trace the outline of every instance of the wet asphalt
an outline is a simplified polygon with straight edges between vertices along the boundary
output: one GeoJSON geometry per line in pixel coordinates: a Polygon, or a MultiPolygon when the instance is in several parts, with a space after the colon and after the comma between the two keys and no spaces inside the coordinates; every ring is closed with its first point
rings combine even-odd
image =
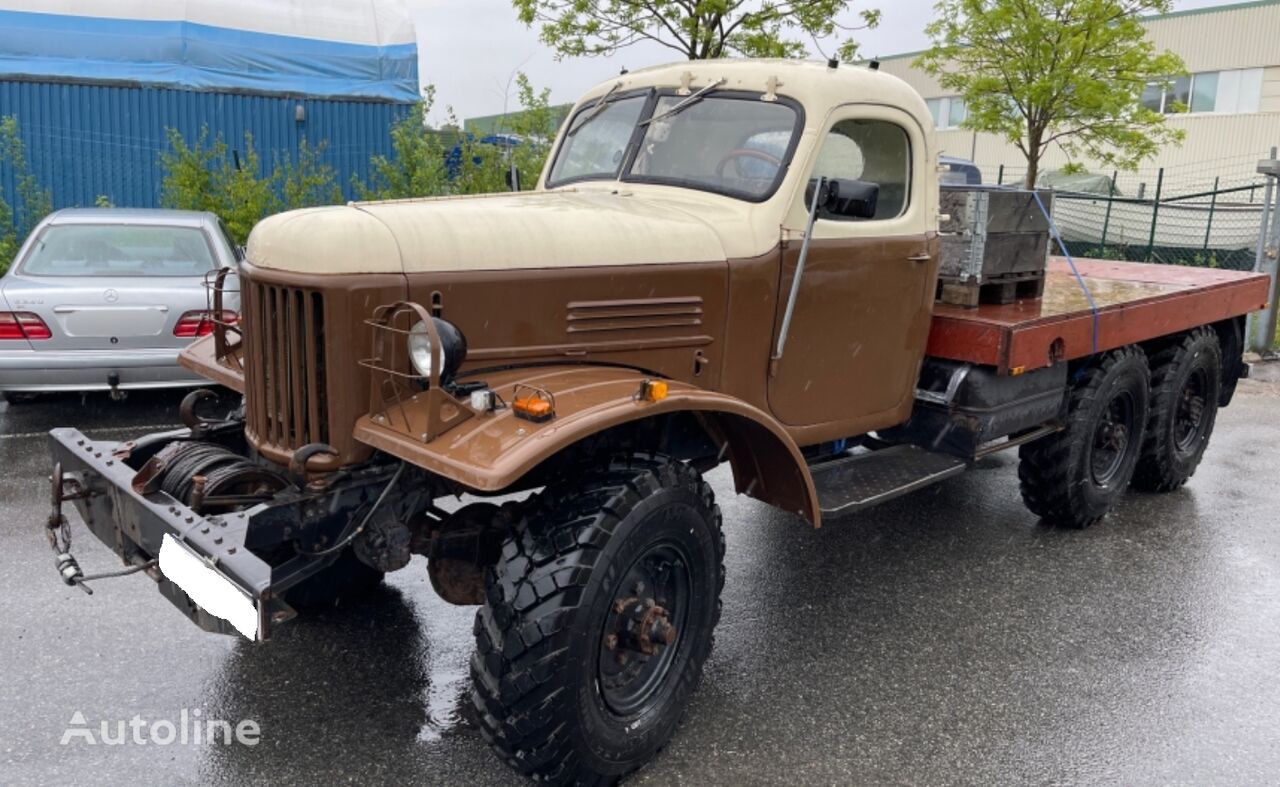
{"type": "MultiPolygon", "coordinates": [[[[726,521],[728,578],[717,644],[688,718],[668,748],[629,784],[1127,784],[1275,784],[1280,769],[1280,382],[1247,381],[1220,420],[1205,462],[1187,489],[1165,496],[1133,494],[1101,524],[1082,533],[1047,529],[1020,505],[1014,457],[990,458],[962,477],[819,531],[734,493],[724,471],[712,475],[726,521]]],[[[69,423],[120,440],[172,420],[178,396],[135,396],[125,403],[65,397],[0,410],[0,784],[274,784],[385,783],[509,785],[521,782],[491,756],[465,713],[473,609],[452,607],[435,598],[420,560],[393,576],[375,602],[343,607],[286,628],[266,646],[201,632],[164,601],[144,575],[101,582],[92,598],[60,584],[40,528],[48,501],[45,429],[69,423]],[[131,718],[178,721],[183,708],[213,719],[254,719],[262,730],[258,746],[58,743],[76,711],[93,727],[131,718]]],[[[76,521],[76,553],[89,573],[119,566],[76,521]]]]}

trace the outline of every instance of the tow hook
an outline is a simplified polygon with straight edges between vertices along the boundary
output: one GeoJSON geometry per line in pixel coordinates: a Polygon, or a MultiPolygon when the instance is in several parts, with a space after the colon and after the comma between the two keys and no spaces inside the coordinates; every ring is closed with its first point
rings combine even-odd
{"type": "Polygon", "coordinates": [[[110,397],[113,401],[123,401],[127,396],[127,392],[119,389],[120,379],[119,372],[110,372],[108,376],[109,393],[110,397]]]}

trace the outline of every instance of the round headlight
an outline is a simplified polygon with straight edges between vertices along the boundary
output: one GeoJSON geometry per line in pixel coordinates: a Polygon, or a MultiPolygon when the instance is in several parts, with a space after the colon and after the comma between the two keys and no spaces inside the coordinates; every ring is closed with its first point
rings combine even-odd
{"type": "Polygon", "coordinates": [[[455,375],[465,358],[467,349],[465,338],[456,326],[442,319],[432,317],[442,347],[434,347],[426,324],[421,321],[412,326],[407,341],[409,357],[416,372],[428,379],[439,364],[441,382],[446,383],[455,375]]]}

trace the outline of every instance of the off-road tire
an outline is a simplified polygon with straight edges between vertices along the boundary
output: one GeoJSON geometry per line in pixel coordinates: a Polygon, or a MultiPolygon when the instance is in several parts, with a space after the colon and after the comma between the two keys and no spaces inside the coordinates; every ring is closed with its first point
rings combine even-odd
{"type": "Polygon", "coordinates": [[[1150,380],[1147,359],[1140,348],[1129,346],[1106,353],[1079,373],[1067,395],[1064,430],[1024,445],[1019,450],[1019,476],[1024,505],[1048,524],[1061,527],[1085,528],[1100,520],[1129,486],[1141,449],[1150,400],[1150,380]],[[1114,459],[1105,470],[1104,483],[1100,483],[1095,459],[1102,460],[1111,449],[1095,445],[1102,431],[1122,419],[1114,419],[1112,408],[1121,405],[1129,407],[1123,449],[1114,449],[1114,459]]]}
{"type": "Polygon", "coordinates": [[[1194,473],[1206,449],[1216,421],[1222,377],[1222,355],[1217,333],[1207,328],[1198,328],[1151,357],[1151,407],[1145,439],[1132,484],[1135,488],[1153,492],[1169,492],[1181,487],[1194,473]]]}
{"type": "MultiPolygon", "coordinates": [[[[618,457],[571,480],[550,484],[504,544],[500,561],[486,576],[486,600],[475,620],[476,651],[471,661],[472,697],[481,732],[501,759],[525,775],[551,784],[608,785],[643,765],[670,739],[699,683],[720,614],[724,547],[720,513],[710,488],[692,467],[661,455],[635,454],[618,457]],[[667,661],[636,713],[622,717],[608,703],[603,670],[618,670],[602,648],[618,595],[630,592],[623,586],[654,550],[678,549],[688,560],[673,563],[685,581],[687,604],[671,604],[681,622],[667,661]]],[[[648,670],[648,659],[635,663],[648,670]]]]}
{"type": "Polygon", "coordinates": [[[300,609],[317,609],[359,600],[373,593],[384,579],[385,574],[360,561],[349,547],[343,550],[335,562],[285,592],[285,600],[291,605],[300,609]]]}

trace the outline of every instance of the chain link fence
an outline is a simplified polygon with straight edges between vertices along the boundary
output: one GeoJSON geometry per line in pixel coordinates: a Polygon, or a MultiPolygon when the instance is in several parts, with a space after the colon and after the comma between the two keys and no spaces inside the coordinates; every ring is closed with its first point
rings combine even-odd
{"type": "MultiPolygon", "coordinates": [[[[1207,183],[1201,179],[1208,164],[1196,166],[1195,171],[1158,169],[1133,173],[1113,173],[1092,193],[1055,189],[1054,218],[1070,253],[1084,257],[1243,270],[1253,270],[1264,207],[1265,181],[1255,173],[1216,174],[1207,183]]],[[[1025,170],[1002,167],[997,171],[997,183],[1021,185],[1025,170]]],[[[1259,155],[1247,156],[1249,167],[1255,165],[1259,155]]]]}

